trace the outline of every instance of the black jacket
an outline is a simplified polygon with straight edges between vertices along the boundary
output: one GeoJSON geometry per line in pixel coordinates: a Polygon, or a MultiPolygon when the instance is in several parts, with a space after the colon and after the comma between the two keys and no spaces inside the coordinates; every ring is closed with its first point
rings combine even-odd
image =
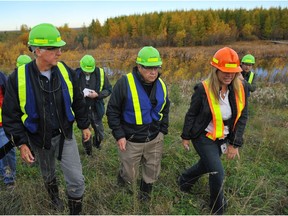
{"type": "MultiPolygon", "coordinates": [[[[125,122],[122,115],[124,111],[127,97],[127,92],[128,82],[126,76],[122,76],[117,82],[114,87],[107,107],[107,115],[109,127],[112,129],[112,133],[115,139],[118,140],[124,137],[128,140],[135,142],[141,142],[141,143],[149,141],[153,139],[157,136],[159,132],[166,134],[168,133],[169,117],[169,113],[170,101],[167,99],[166,104],[162,112],[163,113],[163,117],[161,121],[154,121],[149,124],[139,125],[129,124],[125,122]]],[[[150,86],[151,94],[148,94],[153,107],[156,103],[156,96],[155,98],[156,90],[156,81],[150,86]]],[[[143,85],[144,85],[144,82],[137,71],[137,67],[133,67],[133,72],[143,85]]],[[[144,88],[149,88],[149,86],[144,86],[144,88]]]]}
{"type": "Polygon", "coordinates": [[[81,91],[83,91],[83,89],[88,88],[94,90],[98,93],[98,97],[94,98],[89,98],[87,97],[85,98],[86,106],[90,106],[95,108],[96,111],[99,118],[102,118],[105,113],[104,101],[103,99],[109,96],[112,92],[112,87],[106,75],[104,77],[104,83],[102,89],[100,93],[100,71],[99,67],[96,67],[94,71],[90,74],[90,78],[89,83],[87,86],[86,77],[84,73],[81,68],[76,68],[77,75],[79,78],[79,83],[81,91]]]}
{"type": "MultiPolygon", "coordinates": [[[[201,133],[203,133],[212,119],[212,115],[207,98],[203,84],[199,82],[194,88],[194,92],[191,99],[190,107],[186,113],[185,120],[181,137],[188,140],[190,139],[194,139],[200,136],[201,133]]],[[[241,115],[236,124],[235,130],[232,130],[236,117],[237,113],[236,101],[234,92],[232,86],[228,86],[229,90],[229,100],[232,112],[232,117],[229,124],[229,133],[227,137],[230,144],[240,147],[243,143],[243,136],[248,116],[247,108],[248,104],[247,97],[248,89],[246,83],[244,84],[245,94],[245,99],[246,103],[241,115]]]]}
{"type": "MultiPolygon", "coordinates": [[[[254,74],[254,76],[251,84],[249,83],[248,82],[251,72],[252,71],[247,72],[243,71],[241,73],[243,77],[247,82],[247,84],[249,92],[255,92],[254,91],[256,90],[257,86],[255,81],[256,75],[255,71],[254,74]]],[[[249,95],[249,94],[248,92],[248,97],[249,95]]]]}
{"type": "MultiPolygon", "coordinates": [[[[41,148],[50,149],[51,145],[52,131],[56,127],[60,128],[66,138],[71,139],[72,137],[73,122],[69,122],[65,113],[63,96],[61,90],[61,84],[58,67],[52,67],[51,72],[51,77],[50,82],[44,82],[42,75],[42,78],[34,60],[27,65],[31,76],[31,86],[33,87],[33,91],[35,95],[36,107],[39,117],[40,118],[36,120],[38,124],[38,129],[36,133],[30,133],[25,127],[21,120],[22,112],[19,105],[18,88],[18,71],[17,69],[9,76],[4,100],[2,113],[3,119],[3,126],[6,133],[11,140],[13,140],[16,146],[23,144],[29,144],[28,141],[41,148]],[[50,84],[51,92],[47,91],[47,83],[51,83],[50,84]],[[56,117],[51,116],[51,112],[55,112],[56,117]]],[[[78,86],[76,72],[72,70],[63,63],[72,78],[73,90],[73,102],[72,107],[77,125],[81,129],[85,129],[89,127],[89,122],[83,97],[78,86]]]]}

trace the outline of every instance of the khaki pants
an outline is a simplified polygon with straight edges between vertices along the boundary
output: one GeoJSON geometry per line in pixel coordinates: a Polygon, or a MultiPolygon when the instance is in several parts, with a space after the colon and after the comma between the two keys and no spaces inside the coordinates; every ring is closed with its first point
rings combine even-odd
{"type": "Polygon", "coordinates": [[[157,180],[160,173],[161,166],[161,162],[163,150],[163,143],[164,135],[160,132],[155,139],[149,142],[143,143],[138,143],[127,141],[126,147],[126,151],[119,151],[120,159],[121,161],[120,174],[123,179],[129,183],[136,181],[138,175],[140,162],[142,166],[142,179],[147,183],[152,183],[157,180]]]}

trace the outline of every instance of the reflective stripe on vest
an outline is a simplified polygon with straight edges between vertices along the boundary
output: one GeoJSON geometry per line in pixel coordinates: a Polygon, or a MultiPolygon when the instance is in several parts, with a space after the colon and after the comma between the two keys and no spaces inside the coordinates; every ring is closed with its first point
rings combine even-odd
{"type": "Polygon", "coordinates": [[[0,126],[2,126],[2,107],[0,107],[0,126]]]}
{"type": "MultiPolygon", "coordinates": [[[[212,133],[208,132],[207,132],[206,136],[211,139],[215,140],[218,138],[223,138],[224,136],[224,125],[222,117],[221,109],[220,108],[219,99],[215,97],[211,90],[210,92],[209,89],[209,84],[207,80],[202,82],[206,93],[211,113],[212,113],[212,120],[214,128],[212,133]]],[[[240,85],[240,92],[239,96],[235,91],[236,104],[237,108],[237,113],[235,121],[233,127],[233,131],[235,128],[235,126],[237,122],[241,115],[243,108],[244,110],[245,104],[245,93],[243,85],[241,81],[239,79],[240,85]]]]}
{"type": "Polygon", "coordinates": [[[104,77],[104,72],[103,68],[100,68],[100,87],[99,92],[101,92],[103,88],[104,84],[105,76],[104,77]]]}
{"type": "Polygon", "coordinates": [[[239,95],[235,92],[236,103],[237,109],[237,115],[233,126],[233,130],[234,130],[237,122],[240,117],[243,110],[245,106],[246,101],[245,100],[245,92],[243,84],[239,79],[239,83],[240,91],[239,95]]]}
{"type": "Polygon", "coordinates": [[[132,73],[126,75],[128,82],[128,95],[124,112],[124,119],[127,123],[139,125],[152,123],[151,122],[154,120],[158,121],[162,120],[163,116],[162,111],[165,106],[166,102],[167,94],[167,89],[165,83],[159,78],[156,82],[156,96],[157,104],[153,108],[149,98],[142,85],[138,80],[132,73]]]}
{"type": "Polygon", "coordinates": [[[254,72],[251,71],[249,76],[248,83],[250,83],[251,84],[254,78],[254,72]]]}
{"type": "MultiPolygon", "coordinates": [[[[21,65],[23,66],[18,67],[18,93],[20,108],[23,113],[21,119],[24,125],[31,133],[35,133],[37,131],[38,127],[37,119],[39,118],[37,111],[36,104],[35,95],[32,87],[30,78],[30,74],[25,65],[21,65]]],[[[65,111],[68,121],[74,121],[74,114],[72,110],[71,105],[73,101],[73,86],[70,80],[68,72],[65,67],[62,63],[58,62],[57,65],[60,71],[60,78],[61,82],[62,94],[64,99],[65,111]]]]}
{"type": "Polygon", "coordinates": [[[211,90],[210,92],[209,89],[209,85],[208,81],[204,81],[202,82],[206,93],[210,109],[210,110],[212,114],[212,120],[214,128],[212,133],[207,132],[206,136],[213,140],[215,140],[218,138],[223,138],[224,136],[224,123],[223,123],[221,111],[219,103],[219,99],[215,97],[211,90]]]}
{"type": "Polygon", "coordinates": [[[74,120],[74,113],[72,109],[73,97],[73,86],[69,76],[68,72],[63,64],[64,63],[58,62],[57,65],[60,71],[60,74],[63,76],[60,76],[62,87],[62,92],[64,100],[65,108],[65,112],[69,122],[74,120]],[[68,87],[68,91],[67,93],[67,89],[68,87]]]}

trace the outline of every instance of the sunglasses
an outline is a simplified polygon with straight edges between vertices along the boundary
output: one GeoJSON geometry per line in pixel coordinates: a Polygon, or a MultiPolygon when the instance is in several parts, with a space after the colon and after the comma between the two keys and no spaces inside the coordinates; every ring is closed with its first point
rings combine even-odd
{"type": "Polygon", "coordinates": [[[141,65],[142,68],[146,70],[156,70],[161,69],[161,66],[147,66],[141,65]]]}
{"type": "Polygon", "coordinates": [[[61,51],[61,47],[39,47],[40,49],[52,51],[61,51]]]}

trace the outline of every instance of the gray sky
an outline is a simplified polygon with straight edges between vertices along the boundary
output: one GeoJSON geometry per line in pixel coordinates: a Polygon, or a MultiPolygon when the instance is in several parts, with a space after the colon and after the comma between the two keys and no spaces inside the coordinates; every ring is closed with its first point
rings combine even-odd
{"type": "Polygon", "coordinates": [[[11,30],[19,30],[22,24],[32,27],[40,23],[47,22],[59,27],[67,23],[69,27],[76,27],[89,26],[93,18],[98,20],[103,24],[107,18],[125,15],[140,14],[152,12],[199,9],[227,9],[240,9],[238,8],[252,9],[258,7],[268,8],[275,7],[288,8],[288,0],[276,1],[236,1],[232,0],[228,1],[193,1],[195,0],[177,1],[152,0],[144,1],[122,1],[118,0],[110,1],[63,1],[5,1],[0,1],[1,14],[0,23],[0,31],[11,30]]]}

